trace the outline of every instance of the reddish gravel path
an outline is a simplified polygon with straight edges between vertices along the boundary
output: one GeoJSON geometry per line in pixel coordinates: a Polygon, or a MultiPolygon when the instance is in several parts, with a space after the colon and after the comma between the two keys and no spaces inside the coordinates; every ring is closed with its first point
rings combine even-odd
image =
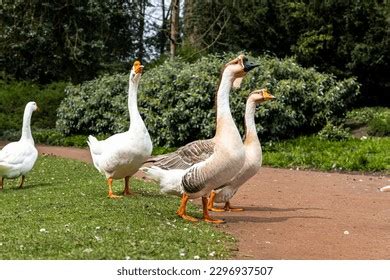
{"type": "MultiPolygon", "coordinates": [[[[390,192],[379,192],[378,188],[390,184],[390,176],[357,175],[267,168],[262,168],[259,173],[244,185],[232,201],[233,205],[245,207],[246,212],[216,213],[214,217],[224,217],[227,223],[217,227],[236,236],[238,240],[238,249],[235,258],[240,259],[390,259],[390,192]]],[[[38,146],[38,152],[91,162],[91,158],[88,150],[73,148],[38,146]]]]}

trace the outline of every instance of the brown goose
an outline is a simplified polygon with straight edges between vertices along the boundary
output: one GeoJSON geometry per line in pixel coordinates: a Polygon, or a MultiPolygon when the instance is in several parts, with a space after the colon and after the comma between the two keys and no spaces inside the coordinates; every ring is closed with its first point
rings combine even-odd
{"type": "Polygon", "coordinates": [[[260,89],[252,92],[247,99],[245,115],[245,129],[246,127],[244,145],[246,158],[244,165],[242,168],[231,181],[217,189],[212,191],[208,202],[208,209],[212,211],[242,211],[242,208],[235,208],[230,206],[230,199],[232,198],[239,188],[243,184],[257,173],[261,166],[262,162],[262,151],[260,142],[256,132],[255,119],[255,115],[256,105],[275,98],[267,89],[260,89]],[[225,202],[224,208],[218,208],[214,207],[214,202],[221,203],[225,202]]]}
{"type": "Polygon", "coordinates": [[[217,116],[216,132],[214,138],[207,140],[201,140],[192,142],[180,148],[175,152],[155,158],[149,161],[155,164],[150,167],[145,167],[141,169],[151,178],[159,182],[162,192],[180,195],[182,195],[181,204],[177,212],[180,217],[192,221],[198,220],[186,214],[186,205],[189,198],[195,198],[202,197],[203,211],[203,219],[208,222],[217,223],[222,223],[222,220],[214,220],[209,215],[207,207],[208,200],[207,196],[216,186],[220,186],[230,181],[235,174],[239,172],[245,161],[245,150],[238,130],[231,115],[229,100],[229,94],[233,85],[237,87],[247,72],[257,66],[248,62],[244,55],[240,55],[235,59],[225,65],[216,98],[217,116]]]}

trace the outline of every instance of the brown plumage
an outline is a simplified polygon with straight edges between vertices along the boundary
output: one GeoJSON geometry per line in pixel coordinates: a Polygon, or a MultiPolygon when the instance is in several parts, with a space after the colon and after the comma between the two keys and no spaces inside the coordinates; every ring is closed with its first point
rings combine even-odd
{"type": "Polygon", "coordinates": [[[180,148],[174,152],[155,157],[150,158],[147,162],[152,163],[154,165],[163,169],[187,169],[195,164],[205,160],[210,157],[213,153],[215,144],[211,138],[207,140],[200,140],[194,141],[180,148]]]}
{"type": "Polygon", "coordinates": [[[247,72],[257,66],[248,62],[244,56],[240,55],[235,59],[226,64],[217,94],[217,106],[216,131],[215,135],[212,139],[196,141],[186,145],[173,153],[155,158],[149,161],[155,163],[150,167],[146,167],[141,169],[151,178],[159,182],[160,186],[162,192],[174,194],[183,194],[182,202],[177,213],[180,217],[193,221],[195,219],[185,214],[186,204],[189,198],[195,198],[202,197],[203,207],[203,217],[205,221],[216,223],[220,223],[221,221],[210,218],[207,208],[207,194],[217,186],[220,186],[229,181],[241,168],[245,160],[245,152],[241,137],[232,117],[230,109],[229,95],[232,87],[237,86],[247,72]]]}

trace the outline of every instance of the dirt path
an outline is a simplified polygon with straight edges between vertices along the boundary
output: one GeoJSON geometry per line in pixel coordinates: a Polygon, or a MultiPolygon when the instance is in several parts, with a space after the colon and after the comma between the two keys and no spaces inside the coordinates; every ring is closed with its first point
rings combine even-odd
{"type": "MultiPolygon", "coordinates": [[[[240,259],[390,259],[390,192],[378,192],[379,188],[390,184],[390,176],[357,175],[267,168],[262,168],[259,173],[244,185],[232,201],[233,205],[245,207],[245,212],[218,213],[213,216],[224,218],[227,223],[218,227],[238,238],[238,249],[235,258],[240,259]]],[[[38,152],[91,162],[89,151],[84,149],[38,146],[38,152]]]]}

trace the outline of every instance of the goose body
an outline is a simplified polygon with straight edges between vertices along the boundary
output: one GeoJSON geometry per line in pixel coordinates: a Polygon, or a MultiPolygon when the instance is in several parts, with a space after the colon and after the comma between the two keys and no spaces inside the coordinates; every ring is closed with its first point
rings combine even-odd
{"type": "Polygon", "coordinates": [[[245,127],[246,127],[244,143],[245,155],[245,161],[243,166],[239,172],[227,183],[218,188],[211,193],[209,203],[209,210],[217,211],[230,210],[236,211],[243,210],[240,208],[234,208],[230,206],[230,200],[241,186],[248,180],[256,174],[260,168],[262,163],[262,151],[260,141],[257,135],[255,124],[255,114],[256,104],[275,98],[265,89],[261,90],[253,91],[247,99],[245,115],[245,127]],[[225,205],[224,209],[216,208],[213,206],[214,202],[220,203],[224,202],[225,205]]]}
{"type": "Polygon", "coordinates": [[[248,62],[242,54],[240,56],[227,64],[223,71],[221,80],[217,95],[217,123],[215,136],[211,139],[194,141],[180,148],[175,152],[155,158],[149,161],[155,164],[150,167],[146,167],[142,169],[149,177],[159,182],[162,191],[179,195],[183,193],[181,205],[177,213],[180,217],[190,220],[196,220],[186,215],[185,210],[188,199],[202,197],[203,207],[203,216],[206,221],[219,223],[220,221],[211,219],[208,215],[207,208],[207,196],[216,186],[220,186],[230,181],[235,174],[239,172],[245,161],[245,152],[241,137],[232,117],[230,109],[229,98],[230,90],[237,79],[242,79],[250,69],[256,67],[248,62]]]}
{"type": "Polygon", "coordinates": [[[38,156],[38,152],[35,147],[33,137],[32,137],[30,124],[33,111],[37,110],[38,108],[35,102],[29,102],[26,106],[24,111],[22,131],[22,135],[19,141],[10,143],[5,146],[0,152],[0,178],[1,176],[0,188],[3,188],[4,178],[16,178],[21,176],[22,178],[21,182],[19,187],[22,187],[24,182],[25,176],[33,167],[36,161],[38,156]]]}
{"type": "Polygon", "coordinates": [[[106,176],[109,188],[109,197],[114,198],[118,197],[112,193],[112,180],[125,178],[125,188],[123,192],[126,196],[130,194],[129,183],[129,178],[136,173],[143,163],[151,154],[153,146],[147,129],[139,113],[137,105],[137,96],[138,86],[141,76],[143,66],[136,60],[130,74],[129,79],[128,106],[130,117],[130,126],[128,131],[121,133],[115,134],[104,140],[98,141],[94,136],[89,136],[88,143],[93,161],[94,165],[99,172],[106,176]]]}

